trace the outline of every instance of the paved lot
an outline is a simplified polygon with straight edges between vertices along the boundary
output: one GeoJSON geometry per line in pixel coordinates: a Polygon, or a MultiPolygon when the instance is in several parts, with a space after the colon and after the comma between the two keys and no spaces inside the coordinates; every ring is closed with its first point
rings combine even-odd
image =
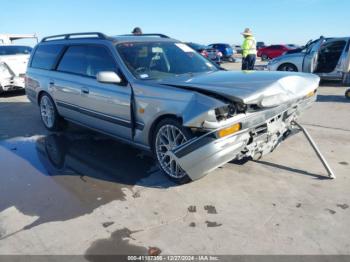
{"type": "MultiPolygon", "coordinates": [[[[159,247],[163,254],[350,254],[350,120],[350,102],[344,98],[345,88],[324,83],[319,89],[318,101],[300,120],[310,132],[337,175],[337,180],[327,180],[325,171],[301,133],[290,138],[271,154],[256,162],[251,161],[241,165],[229,163],[196,182],[178,187],[161,176],[153,159],[141,152],[103,136],[72,125],[65,134],[49,134],[41,125],[37,109],[20,93],[0,97],[0,254],[84,254],[89,261],[95,260],[89,254],[118,254],[147,253],[148,247],[159,247]]],[[[239,64],[226,65],[231,69],[237,69],[239,64]]]]}

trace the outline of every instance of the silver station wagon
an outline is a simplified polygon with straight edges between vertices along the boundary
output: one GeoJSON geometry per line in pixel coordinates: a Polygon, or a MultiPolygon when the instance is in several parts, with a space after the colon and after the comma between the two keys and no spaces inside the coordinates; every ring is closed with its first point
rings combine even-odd
{"type": "Polygon", "coordinates": [[[282,72],[226,71],[213,64],[182,42],[160,34],[108,37],[101,33],[78,33],[46,37],[38,44],[32,53],[28,66],[25,83],[27,96],[34,104],[38,105],[42,121],[46,128],[53,131],[59,130],[67,120],[106,134],[153,153],[163,173],[176,182],[182,183],[197,179],[218,167],[234,159],[252,158],[256,159],[273,150],[288,136],[298,115],[315,101],[319,77],[311,74],[282,72]]]}

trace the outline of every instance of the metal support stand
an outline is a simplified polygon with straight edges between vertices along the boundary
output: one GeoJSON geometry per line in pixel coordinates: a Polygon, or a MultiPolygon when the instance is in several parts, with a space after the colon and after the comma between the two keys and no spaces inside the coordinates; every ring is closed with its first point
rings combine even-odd
{"type": "Polygon", "coordinates": [[[314,150],[320,160],[327,171],[329,178],[334,179],[336,178],[335,175],[331,169],[325,158],[323,156],[313,140],[308,132],[305,128],[295,121],[293,121],[292,124],[294,124],[300,128],[300,129],[304,134],[310,144],[314,150]]]}

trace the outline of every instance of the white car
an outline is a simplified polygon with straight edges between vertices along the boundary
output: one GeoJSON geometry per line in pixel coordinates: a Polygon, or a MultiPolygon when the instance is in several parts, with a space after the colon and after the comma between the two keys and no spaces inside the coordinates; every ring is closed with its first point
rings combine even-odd
{"type": "Polygon", "coordinates": [[[19,89],[24,89],[24,78],[28,61],[32,50],[32,48],[28,46],[16,45],[0,45],[0,93],[7,91],[19,89]]]}
{"type": "Polygon", "coordinates": [[[305,72],[317,74],[321,79],[328,80],[341,80],[345,84],[350,83],[350,54],[349,50],[350,42],[350,37],[326,38],[322,37],[314,41],[309,41],[303,49],[297,49],[292,51],[288,51],[285,55],[280,56],[270,61],[267,66],[267,69],[271,71],[284,71],[305,72]]]}

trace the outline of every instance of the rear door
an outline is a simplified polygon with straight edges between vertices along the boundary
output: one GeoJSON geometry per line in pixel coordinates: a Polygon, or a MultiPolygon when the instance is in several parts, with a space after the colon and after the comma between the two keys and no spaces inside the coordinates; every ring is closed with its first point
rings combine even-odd
{"type": "Polygon", "coordinates": [[[57,68],[57,71],[67,75],[74,76],[70,84],[79,90],[80,96],[78,107],[74,109],[80,113],[79,118],[74,120],[88,126],[122,138],[131,139],[131,115],[130,111],[131,89],[129,86],[105,83],[101,83],[96,80],[96,73],[103,71],[111,71],[118,72],[118,68],[114,58],[111,52],[107,46],[95,44],[93,45],[72,45],[68,47],[57,68]]]}
{"type": "Polygon", "coordinates": [[[318,53],[321,46],[325,41],[325,39],[324,38],[320,38],[319,40],[309,46],[307,49],[303,60],[302,69],[303,72],[307,72],[312,73],[316,70],[317,66],[318,57],[318,53]]]}

